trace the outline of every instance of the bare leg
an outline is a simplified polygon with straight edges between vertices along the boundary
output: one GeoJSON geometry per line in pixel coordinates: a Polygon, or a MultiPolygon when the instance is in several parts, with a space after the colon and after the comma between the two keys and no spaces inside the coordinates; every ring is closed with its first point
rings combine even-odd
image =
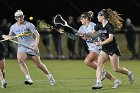
{"type": "Polygon", "coordinates": [[[46,75],[49,80],[49,81],[52,86],[55,85],[55,81],[53,77],[49,72],[46,66],[41,62],[40,57],[41,56],[32,56],[32,59],[33,61],[39,69],[41,69],[46,75]]]}
{"type": "MultiPolygon", "coordinates": [[[[87,56],[84,61],[85,64],[92,68],[96,70],[97,69],[97,65],[96,60],[98,56],[97,53],[96,53],[92,51],[87,55],[87,56]]],[[[111,73],[107,72],[106,73],[106,78],[107,78],[112,81],[115,81],[116,79],[111,73]]],[[[105,61],[108,57],[107,55],[106,58],[104,59],[105,61]]]]}

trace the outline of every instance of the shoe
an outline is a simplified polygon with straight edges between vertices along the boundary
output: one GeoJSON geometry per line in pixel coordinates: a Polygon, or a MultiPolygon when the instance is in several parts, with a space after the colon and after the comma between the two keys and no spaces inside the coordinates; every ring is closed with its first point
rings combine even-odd
{"type": "Polygon", "coordinates": [[[132,71],[130,71],[128,75],[129,83],[130,84],[132,84],[134,81],[134,76],[132,71]]]}
{"type": "Polygon", "coordinates": [[[50,76],[48,77],[49,83],[50,81],[51,86],[54,86],[56,83],[52,75],[50,73],[50,76]]]}
{"type": "Polygon", "coordinates": [[[111,88],[115,89],[119,87],[120,85],[121,87],[121,81],[119,80],[115,80],[114,82],[114,86],[111,88]]]}
{"type": "Polygon", "coordinates": [[[94,89],[100,89],[104,86],[100,83],[98,82],[97,81],[93,87],[92,85],[92,89],[96,90],[94,89]]]}
{"type": "Polygon", "coordinates": [[[1,84],[1,88],[6,88],[7,86],[7,82],[6,81],[2,81],[1,84]]]}
{"type": "Polygon", "coordinates": [[[106,74],[106,71],[103,70],[101,74],[101,81],[103,81],[106,77],[105,78],[106,74]]]}
{"type": "Polygon", "coordinates": [[[25,80],[24,84],[27,85],[32,85],[33,83],[33,82],[30,78],[29,80],[25,80]]]}

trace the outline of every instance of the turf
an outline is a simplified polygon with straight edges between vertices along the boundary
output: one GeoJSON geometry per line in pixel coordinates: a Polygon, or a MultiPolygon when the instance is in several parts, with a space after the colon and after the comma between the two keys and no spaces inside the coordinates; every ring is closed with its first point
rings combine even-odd
{"type": "Polygon", "coordinates": [[[56,86],[50,86],[50,85],[47,78],[46,77],[43,72],[42,72],[29,60],[26,61],[28,67],[33,81],[34,81],[34,84],[29,86],[30,85],[24,85],[24,83],[23,83],[25,79],[23,74],[21,71],[17,62],[17,60],[6,60],[6,75],[8,83],[8,85],[6,89],[4,89],[0,88],[0,93],[139,93],[140,89],[140,72],[139,68],[140,64],[140,61],[122,61],[121,60],[120,65],[132,70],[134,70],[133,71],[135,75],[135,81],[132,85],[128,84],[128,80],[127,76],[123,75],[120,74],[112,71],[111,67],[110,62],[107,62],[105,65],[106,70],[110,71],[116,77],[122,81],[122,85],[117,89],[111,89],[111,88],[113,84],[112,82],[106,79],[102,82],[103,84],[103,88],[99,90],[92,90],[91,87],[94,83],[95,79],[95,70],[92,69],[86,66],[83,62],[83,60],[42,60],[43,63],[47,66],[49,70],[54,76],[57,82],[56,86]]]}

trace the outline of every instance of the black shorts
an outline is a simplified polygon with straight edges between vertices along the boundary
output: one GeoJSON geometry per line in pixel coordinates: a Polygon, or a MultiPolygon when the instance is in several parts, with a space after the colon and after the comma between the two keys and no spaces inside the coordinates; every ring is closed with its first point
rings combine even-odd
{"type": "Polygon", "coordinates": [[[102,47],[102,51],[103,51],[109,55],[111,56],[115,54],[118,56],[122,56],[121,55],[119,47],[111,48],[106,48],[102,47]]]}

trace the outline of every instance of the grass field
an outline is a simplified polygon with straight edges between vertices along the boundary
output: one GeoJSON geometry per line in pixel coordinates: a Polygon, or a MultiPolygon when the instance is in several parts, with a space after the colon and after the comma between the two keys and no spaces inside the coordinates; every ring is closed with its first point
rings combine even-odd
{"type": "Polygon", "coordinates": [[[57,82],[57,85],[55,86],[50,86],[50,85],[47,79],[43,73],[38,69],[36,67],[31,61],[32,60],[27,60],[27,62],[26,62],[30,71],[31,76],[34,82],[34,84],[30,86],[24,85],[24,83],[23,83],[25,79],[22,72],[21,71],[16,60],[6,60],[6,75],[8,83],[8,85],[6,89],[4,89],[0,88],[0,93],[139,93],[140,91],[140,70],[139,65],[140,67],[140,61],[122,61],[121,60],[120,65],[132,70],[134,70],[133,71],[135,75],[135,81],[132,85],[128,84],[128,80],[127,76],[116,73],[112,71],[109,61],[105,65],[106,70],[110,71],[114,75],[119,79],[122,81],[122,86],[121,86],[117,89],[111,89],[111,88],[113,84],[112,82],[106,79],[102,82],[104,86],[102,89],[98,90],[92,90],[91,87],[93,83],[94,80],[95,82],[95,70],[92,69],[88,67],[84,64],[82,60],[42,60],[43,63],[47,66],[50,71],[54,76],[57,82]]]}

